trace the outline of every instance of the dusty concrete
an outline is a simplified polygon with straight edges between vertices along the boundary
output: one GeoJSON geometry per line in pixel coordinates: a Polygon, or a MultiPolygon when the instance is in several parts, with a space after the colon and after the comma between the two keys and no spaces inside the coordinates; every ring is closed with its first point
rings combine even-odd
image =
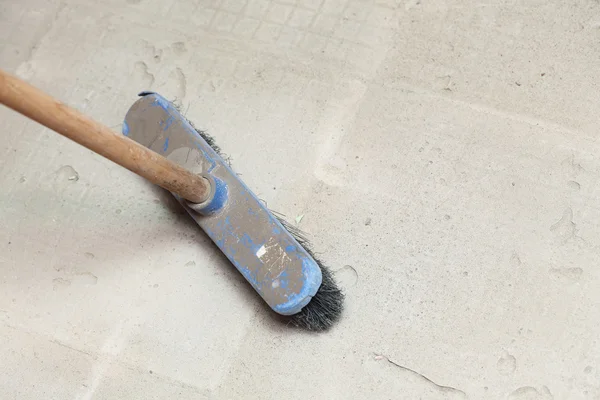
{"type": "Polygon", "coordinates": [[[216,137],[248,184],[275,209],[300,220],[347,290],[347,309],[340,324],[331,333],[315,336],[281,326],[237,273],[169,197],[129,173],[15,114],[1,109],[0,229],[0,389],[5,399],[325,398],[354,399],[600,399],[600,251],[599,130],[600,4],[592,0],[421,1],[239,0],[211,1],[105,0],[94,5],[74,0],[8,0],[0,3],[0,63],[6,68],[118,130],[123,117],[138,91],[150,88],[178,101],[191,119],[216,137]]]}

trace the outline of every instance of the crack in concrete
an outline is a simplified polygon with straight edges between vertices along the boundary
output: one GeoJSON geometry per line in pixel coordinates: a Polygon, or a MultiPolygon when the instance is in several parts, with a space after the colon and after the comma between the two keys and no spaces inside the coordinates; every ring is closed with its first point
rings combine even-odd
{"type": "Polygon", "coordinates": [[[51,339],[50,342],[66,348],[70,350],[75,351],[82,354],[93,357],[93,358],[97,358],[98,356],[97,354],[93,354],[89,352],[82,350],[67,344],[55,339],[51,339]]]}
{"type": "Polygon", "coordinates": [[[454,393],[459,395],[465,399],[468,398],[467,394],[463,391],[454,387],[441,385],[435,382],[426,376],[412,369],[405,366],[399,364],[391,360],[386,356],[375,353],[375,359],[379,360],[383,359],[394,366],[412,374],[419,378],[420,380],[424,381],[433,386],[437,389],[443,393],[454,393]]]}

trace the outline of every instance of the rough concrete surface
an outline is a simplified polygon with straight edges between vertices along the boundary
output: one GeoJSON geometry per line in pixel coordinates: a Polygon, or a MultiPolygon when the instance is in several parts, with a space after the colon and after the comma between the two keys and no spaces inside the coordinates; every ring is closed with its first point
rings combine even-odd
{"type": "Polygon", "coordinates": [[[246,183],[274,209],[293,219],[304,214],[300,223],[347,292],[346,310],[340,323],[327,334],[311,334],[283,326],[169,195],[104,159],[2,107],[0,113],[0,398],[10,399],[600,399],[600,115],[600,2],[593,0],[374,0],[99,0],[1,0],[0,5],[0,65],[118,131],[124,115],[140,90],[155,90],[177,102],[196,125],[215,136],[246,183]]]}

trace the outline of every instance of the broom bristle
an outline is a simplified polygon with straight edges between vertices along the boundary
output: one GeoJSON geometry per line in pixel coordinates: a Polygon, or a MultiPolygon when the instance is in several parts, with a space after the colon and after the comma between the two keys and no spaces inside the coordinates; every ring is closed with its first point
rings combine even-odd
{"type": "Polygon", "coordinates": [[[309,254],[313,258],[320,268],[322,273],[322,283],[318,290],[307,305],[298,313],[288,317],[291,324],[308,330],[317,331],[324,331],[331,327],[340,317],[343,309],[344,294],[337,285],[330,270],[316,257],[311,249],[310,243],[303,232],[298,228],[290,224],[278,213],[271,211],[284,227],[309,254]]]}
{"type": "MultiPolygon", "coordinates": [[[[296,227],[288,223],[280,214],[270,211],[315,261],[321,269],[322,275],[322,283],[318,290],[307,305],[299,312],[290,316],[284,317],[291,324],[297,327],[313,331],[324,331],[328,329],[340,318],[343,308],[344,295],[337,285],[330,270],[315,256],[310,247],[310,244],[303,232],[296,227]]],[[[214,138],[205,132],[193,127],[197,132],[218,155],[229,163],[229,158],[223,156],[220,147],[216,145],[214,138]]]]}

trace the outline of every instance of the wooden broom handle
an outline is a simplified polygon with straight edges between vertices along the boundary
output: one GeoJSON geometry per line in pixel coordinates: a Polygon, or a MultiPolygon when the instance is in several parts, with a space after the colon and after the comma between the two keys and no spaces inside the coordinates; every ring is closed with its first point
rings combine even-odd
{"type": "Polygon", "coordinates": [[[192,173],[162,156],[126,137],[115,133],[107,127],[89,118],[78,111],[60,102],[38,89],[19,79],[0,70],[0,103],[43,125],[143,177],[155,184],[194,203],[201,203],[208,198],[210,191],[210,184],[208,180],[192,173]]]}

